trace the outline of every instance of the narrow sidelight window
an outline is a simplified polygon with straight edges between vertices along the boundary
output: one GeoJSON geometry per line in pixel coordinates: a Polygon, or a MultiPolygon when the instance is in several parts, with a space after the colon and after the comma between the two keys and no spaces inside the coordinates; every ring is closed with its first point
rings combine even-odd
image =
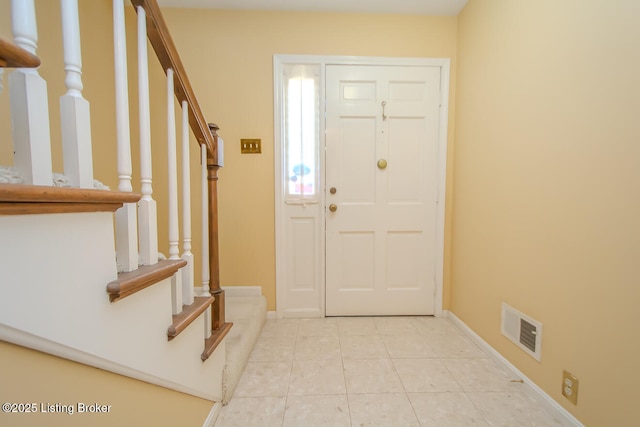
{"type": "Polygon", "coordinates": [[[284,65],[284,158],[285,202],[303,201],[318,201],[319,173],[319,125],[320,121],[319,82],[320,67],[316,65],[284,65]]]}

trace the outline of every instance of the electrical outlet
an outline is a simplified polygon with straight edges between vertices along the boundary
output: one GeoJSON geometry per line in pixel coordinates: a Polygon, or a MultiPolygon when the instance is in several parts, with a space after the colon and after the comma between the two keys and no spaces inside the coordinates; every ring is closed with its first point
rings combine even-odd
{"type": "Polygon", "coordinates": [[[261,139],[241,139],[241,154],[257,154],[261,153],[261,139]]]}
{"type": "Polygon", "coordinates": [[[577,405],[578,389],[578,379],[570,373],[565,370],[563,371],[562,388],[562,393],[569,401],[575,405],[577,405]]]}

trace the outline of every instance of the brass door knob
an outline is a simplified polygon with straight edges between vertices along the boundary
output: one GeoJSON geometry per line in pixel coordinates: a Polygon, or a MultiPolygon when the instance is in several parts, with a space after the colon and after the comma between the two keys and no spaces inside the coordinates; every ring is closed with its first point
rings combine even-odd
{"type": "Polygon", "coordinates": [[[335,204],[330,204],[329,206],[329,210],[332,212],[336,212],[337,210],[337,205],[335,204]]]}
{"type": "Polygon", "coordinates": [[[384,159],[380,159],[377,163],[378,168],[382,170],[386,168],[387,166],[387,161],[384,159]]]}

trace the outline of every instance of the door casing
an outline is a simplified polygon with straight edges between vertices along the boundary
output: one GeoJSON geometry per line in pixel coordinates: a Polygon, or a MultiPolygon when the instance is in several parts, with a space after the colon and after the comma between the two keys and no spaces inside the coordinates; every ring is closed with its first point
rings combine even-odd
{"type": "Polygon", "coordinates": [[[325,122],[324,118],[325,104],[325,65],[380,65],[403,66],[435,66],[441,69],[440,116],[437,149],[437,194],[435,284],[435,303],[434,312],[436,316],[442,316],[444,249],[444,225],[445,201],[449,87],[450,79],[450,58],[402,58],[300,55],[274,55],[274,161],[276,268],[276,318],[307,317],[323,317],[325,313],[324,253],[325,218],[324,199],[325,177],[324,136],[325,122]],[[316,215],[318,221],[312,221],[314,229],[313,234],[320,239],[313,253],[320,258],[313,261],[318,270],[314,279],[313,303],[304,307],[292,306],[287,297],[290,275],[287,269],[287,261],[291,259],[291,243],[286,233],[291,212],[284,202],[283,191],[283,152],[282,121],[283,101],[281,92],[283,67],[286,64],[316,64],[320,66],[320,91],[321,95],[320,106],[321,111],[320,126],[321,130],[319,159],[320,165],[320,189],[316,215]]]}

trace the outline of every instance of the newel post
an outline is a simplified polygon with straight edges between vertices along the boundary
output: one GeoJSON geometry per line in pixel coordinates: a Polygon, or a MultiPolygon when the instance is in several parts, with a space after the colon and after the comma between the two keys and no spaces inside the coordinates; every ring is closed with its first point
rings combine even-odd
{"type": "MultiPolygon", "coordinates": [[[[225,294],[220,285],[219,253],[218,236],[218,194],[217,190],[218,176],[218,171],[221,166],[218,161],[211,152],[207,150],[207,161],[209,200],[208,218],[209,226],[209,265],[210,293],[216,298],[213,304],[212,317],[212,326],[213,332],[220,329],[226,324],[225,315],[225,294]]],[[[217,131],[220,127],[210,122],[208,125],[217,145],[218,137],[217,131]]]]}

